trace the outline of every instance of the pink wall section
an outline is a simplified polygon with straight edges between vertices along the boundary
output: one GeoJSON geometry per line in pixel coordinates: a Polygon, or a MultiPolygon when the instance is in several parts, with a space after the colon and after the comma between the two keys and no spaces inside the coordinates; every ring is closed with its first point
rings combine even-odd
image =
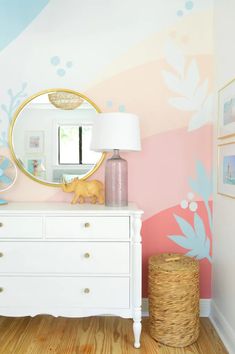
{"type": "Polygon", "coordinates": [[[129,153],[128,157],[130,182],[129,185],[129,195],[131,200],[137,200],[139,206],[145,210],[144,219],[146,219],[160,211],[167,209],[173,205],[177,205],[181,200],[185,198],[190,189],[188,182],[189,177],[195,175],[195,160],[201,160],[209,171],[211,170],[211,155],[212,133],[211,126],[208,125],[199,130],[189,133],[184,128],[159,134],[143,139],[142,144],[142,151],[139,153],[129,153]],[[205,146],[207,147],[205,152],[205,146]]]}

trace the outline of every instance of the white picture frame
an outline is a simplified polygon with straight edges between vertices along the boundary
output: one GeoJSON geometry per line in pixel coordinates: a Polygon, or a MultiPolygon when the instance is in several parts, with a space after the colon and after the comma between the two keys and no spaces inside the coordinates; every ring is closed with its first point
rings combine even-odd
{"type": "Polygon", "coordinates": [[[40,153],[40,154],[44,152],[44,132],[42,131],[26,131],[25,134],[25,149],[26,153],[34,154],[35,153],[40,153]]]}

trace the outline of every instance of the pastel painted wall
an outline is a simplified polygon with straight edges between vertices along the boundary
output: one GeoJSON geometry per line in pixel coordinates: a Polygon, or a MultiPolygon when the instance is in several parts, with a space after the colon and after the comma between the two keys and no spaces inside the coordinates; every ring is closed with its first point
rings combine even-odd
{"type": "MultiPolygon", "coordinates": [[[[128,0],[121,2],[113,0],[87,1],[40,0],[36,2],[11,0],[0,3],[0,31],[5,34],[0,39],[0,69],[1,73],[0,90],[0,141],[2,154],[9,153],[6,140],[9,123],[16,108],[25,97],[41,90],[53,87],[71,88],[86,94],[104,111],[125,111],[137,113],[141,120],[142,142],[143,150],[139,153],[127,154],[129,165],[129,189],[130,199],[136,202],[145,212],[142,232],[143,236],[143,283],[144,297],[147,293],[147,258],[154,253],[166,251],[186,253],[199,259],[201,264],[201,298],[211,298],[211,280],[212,216],[211,193],[212,99],[213,51],[212,44],[213,0],[170,0],[163,2],[159,0],[128,0]]],[[[39,185],[20,173],[15,187],[4,196],[10,200],[39,201],[65,201],[71,198],[60,190],[39,185]]],[[[103,166],[95,177],[103,178],[104,170],[103,166]]]]}
{"type": "MultiPolygon", "coordinates": [[[[215,217],[214,220],[214,236],[213,269],[213,289],[212,318],[224,342],[227,346],[229,353],[235,353],[235,305],[234,307],[235,291],[234,273],[235,265],[235,224],[234,222],[235,200],[231,198],[217,194],[217,190],[215,187],[214,200],[215,217]]],[[[228,82],[235,78],[235,50],[234,46],[235,36],[234,30],[235,14],[235,4],[233,0],[227,0],[224,7],[220,0],[215,0],[215,46],[216,68],[216,93],[228,82]]],[[[217,133],[217,120],[215,124],[214,163],[216,173],[217,159],[217,143],[235,142],[235,137],[229,138],[219,142],[216,137],[217,133]]]]}

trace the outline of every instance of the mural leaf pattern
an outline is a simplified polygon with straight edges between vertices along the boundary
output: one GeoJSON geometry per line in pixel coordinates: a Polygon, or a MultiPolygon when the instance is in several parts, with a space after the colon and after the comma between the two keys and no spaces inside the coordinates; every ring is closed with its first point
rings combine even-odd
{"type": "Polygon", "coordinates": [[[207,237],[203,221],[199,215],[196,212],[194,215],[194,228],[188,222],[176,215],[175,216],[177,222],[181,230],[183,235],[173,235],[169,236],[170,239],[180,246],[190,251],[185,254],[194,257],[199,260],[205,258],[207,258],[211,263],[211,257],[209,253],[210,251],[210,241],[207,237]]]}
{"type": "Polygon", "coordinates": [[[202,162],[197,160],[196,165],[196,178],[194,181],[191,177],[189,180],[189,184],[193,191],[201,197],[204,202],[207,211],[209,223],[211,231],[212,231],[212,213],[210,209],[209,202],[210,197],[213,191],[213,178],[212,173],[208,176],[205,168],[202,162]]]}
{"type": "Polygon", "coordinates": [[[196,165],[196,178],[194,181],[191,177],[189,180],[189,184],[193,191],[199,195],[204,201],[208,201],[211,195],[213,190],[212,179],[212,175],[208,176],[205,168],[202,162],[197,160],[196,165]]]}
{"type": "Polygon", "coordinates": [[[212,120],[212,110],[213,104],[212,95],[208,93],[208,79],[201,81],[198,65],[195,59],[192,59],[188,65],[183,53],[179,47],[172,41],[166,42],[165,55],[166,61],[172,68],[174,72],[166,71],[162,72],[164,80],[168,88],[180,96],[169,98],[169,104],[178,109],[184,111],[193,112],[192,116],[188,126],[188,131],[192,131],[198,129],[212,120]]]}
{"type": "MultiPolygon", "coordinates": [[[[194,216],[194,221],[193,226],[186,220],[178,215],[174,215],[177,223],[183,235],[170,235],[169,238],[178,245],[188,250],[186,255],[200,259],[206,258],[211,262],[210,250],[211,244],[210,240],[207,236],[205,227],[203,219],[195,211],[194,216]]],[[[209,200],[213,190],[212,179],[212,175],[208,176],[206,169],[201,161],[196,161],[196,179],[189,178],[189,184],[192,189],[197,195],[201,197],[204,202],[207,212],[209,223],[211,233],[212,231],[212,215],[209,204],[209,200]]]]}
{"type": "Polygon", "coordinates": [[[12,88],[7,91],[9,98],[9,103],[7,104],[2,104],[1,107],[2,111],[5,113],[7,118],[8,124],[3,127],[4,126],[1,126],[2,132],[1,130],[0,137],[0,146],[2,147],[6,147],[8,146],[7,139],[7,132],[9,124],[15,111],[20,104],[23,99],[27,97],[27,95],[25,91],[27,86],[26,82],[22,84],[21,88],[18,92],[14,94],[12,88]]]}
{"type": "Polygon", "coordinates": [[[204,123],[204,117],[209,117],[211,113],[211,108],[213,105],[213,96],[214,95],[210,94],[202,105],[200,109],[200,110],[193,114],[188,126],[188,130],[191,131],[197,129],[199,129],[204,123]]]}

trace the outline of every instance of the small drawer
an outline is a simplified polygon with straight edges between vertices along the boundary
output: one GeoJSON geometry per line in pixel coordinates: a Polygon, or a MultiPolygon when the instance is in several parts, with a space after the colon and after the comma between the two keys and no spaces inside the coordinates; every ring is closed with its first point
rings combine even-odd
{"type": "Polygon", "coordinates": [[[40,217],[25,217],[21,216],[13,217],[8,216],[6,217],[0,217],[0,242],[3,238],[7,239],[16,238],[42,238],[43,234],[43,219],[40,217]]]}
{"type": "Polygon", "coordinates": [[[103,238],[112,239],[129,239],[129,217],[94,217],[89,216],[85,217],[46,217],[46,238],[83,238],[87,239],[89,238],[93,239],[98,238],[105,239],[103,238]]]}
{"type": "Polygon", "coordinates": [[[35,273],[49,274],[129,274],[129,243],[121,242],[115,242],[111,243],[105,242],[49,242],[0,242],[0,274],[37,274],[35,273]]]}
{"type": "Polygon", "coordinates": [[[6,306],[14,307],[33,308],[35,313],[47,313],[48,309],[51,312],[53,308],[67,307],[70,308],[99,308],[103,309],[110,308],[129,308],[130,305],[129,300],[129,278],[101,277],[0,277],[0,308],[6,306]]]}

